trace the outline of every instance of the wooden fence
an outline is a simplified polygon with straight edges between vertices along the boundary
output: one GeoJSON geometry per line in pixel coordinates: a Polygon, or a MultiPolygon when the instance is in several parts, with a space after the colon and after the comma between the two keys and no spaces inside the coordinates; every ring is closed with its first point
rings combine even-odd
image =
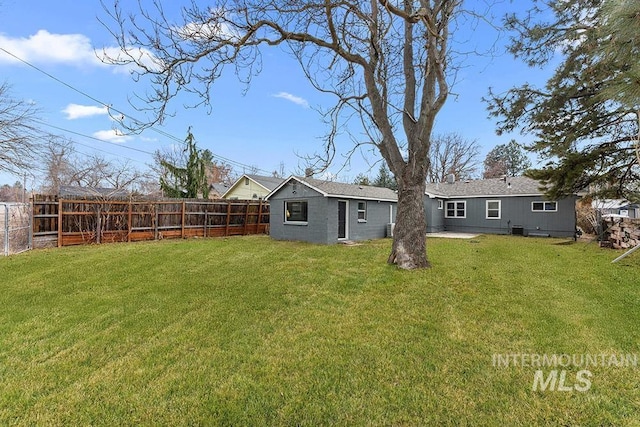
{"type": "Polygon", "coordinates": [[[113,200],[57,199],[49,197],[36,196],[33,200],[33,247],[37,248],[97,243],[126,242],[169,238],[214,237],[268,233],[269,221],[269,206],[267,202],[257,201],[220,200],[214,201],[191,200],[147,201],[113,200]]]}

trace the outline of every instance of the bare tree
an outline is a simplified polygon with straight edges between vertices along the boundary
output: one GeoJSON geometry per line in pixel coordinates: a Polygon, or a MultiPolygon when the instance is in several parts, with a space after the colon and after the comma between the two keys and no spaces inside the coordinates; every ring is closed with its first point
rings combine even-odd
{"type": "Polygon", "coordinates": [[[122,51],[116,56],[103,55],[109,63],[135,66],[134,77],[140,79],[149,78],[153,87],[137,107],[150,113],[152,118],[146,123],[128,123],[135,130],[160,123],[170,114],[169,103],[180,91],[197,95],[193,105],[210,106],[211,86],[227,66],[232,67],[241,80],[248,84],[261,67],[261,47],[285,45],[296,59],[311,84],[319,91],[335,95],[337,103],[324,114],[331,127],[318,158],[324,168],[334,158],[336,141],[344,117],[357,118],[366,136],[362,139],[352,132],[356,144],[370,143],[375,145],[395,176],[398,186],[398,209],[393,245],[388,261],[406,269],[429,267],[426,255],[426,224],[423,199],[430,160],[431,135],[435,119],[449,95],[450,32],[461,0],[404,0],[340,1],[228,0],[201,8],[193,1],[176,13],[181,23],[157,1],[138,1],[138,15],[133,11],[123,12],[117,0],[112,7],[104,6],[111,22],[102,22],[116,39],[122,51]]]}
{"type": "Polygon", "coordinates": [[[104,187],[118,189],[138,190],[137,186],[142,185],[145,176],[128,161],[110,161],[99,155],[87,156],[78,156],[73,146],[73,142],[56,138],[51,138],[46,146],[42,164],[43,174],[41,191],[51,194],[57,194],[61,186],[68,185],[91,188],[104,187]]]}
{"type": "Polygon", "coordinates": [[[434,183],[441,182],[445,182],[448,175],[452,174],[461,179],[466,179],[471,178],[476,174],[479,162],[479,146],[476,140],[468,140],[456,133],[448,133],[450,134],[437,135],[432,138],[432,143],[430,153],[430,157],[431,161],[428,176],[428,181],[434,183]]]}
{"type": "Polygon", "coordinates": [[[39,147],[39,141],[46,135],[37,127],[38,112],[35,106],[26,101],[14,99],[10,93],[10,86],[4,82],[0,87],[0,170],[17,174],[21,174],[33,166],[39,147]]]}

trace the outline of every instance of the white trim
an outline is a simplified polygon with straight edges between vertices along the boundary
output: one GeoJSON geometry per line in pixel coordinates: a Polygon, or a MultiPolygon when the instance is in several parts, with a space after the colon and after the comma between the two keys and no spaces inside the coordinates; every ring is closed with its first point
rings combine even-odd
{"type": "Polygon", "coordinates": [[[533,193],[529,194],[524,193],[520,194],[496,194],[474,195],[463,195],[441,196],[437,197],[442,197],[448,199],[461,199],[484,198],[493,198],[516,197],[541,197],[544,195],[541,193],[533,193]]]}
{"type": "MultiPolygon", "coordinates": [[[[485,203],[485,219],[490,220],[500,220],[501,218],[501,200],[497,199],[493,199],[495,200],[486,200],[485,203]],[[498,213],[498,217],[490,217],[489,214],[489,203],[495,203],[497,202],[498,204],[498,208],[497,208],[498,213]]],[[[490,210],[495,211],[496,209],[492,209],[490,210]]]]}
{"type": "Polygon", "coordinates": [[[324,197],[329,198],[329,197],[342,199],[376,201],[397,203],[397,199],[378,198],[372,197],[365,197],[358,195],[349,195],[329,193],[325,192],[314,186],[294,176],[291,176],[285,180],[277,187],[268,194],[264,199],[268,201],[270,197],[276,193],[285,185],[292,180],[294,180],[303,185],[319,193],[324,197]]]}
{"type": "Polygon", "coordinates": [[[531,211],[537,213],[547,213],[558,212],[558,202],[556,201],[549,201],[540,200],[536,201],[532,201],[531,204],[531,211]],[[543,205],[543,209],[539,210],[537,209],[533,210],[535,209],[533,207],[535,203],[542,203],[543,205]],[[551,210],[546,209],[546,204],[549,203],[554,203],[555,205],[555,209],[551,210]]]}
{"type": "Polygon", "coordinates": [[[284,206],[284,216],[285,214],[284,223],[286,225],[307,225],[308,223],[308,214],[309,216],[308,207],[308,200],[298,199],[294,199],[296,200],[283,200],[284,206]],[[307,221],[300,221],[288,220],[287,214],[288,210],[288,204],[290,203],[305,203],[307,208],[307,212],[306,213],[307,217],[307,221]]]}
{"type": "Polygon", "coordinates": [[[448,199],[445,203],[445,213],[444,211],[445,218],[462,219],[466,219],[466,215],[467,209],[466,200],[460,201],[448,201],[448,199]],[[457,215],[458,211],[458,203],[463,203],[464,205],[464,214],[463,216],[459,216],[457,215]],[[454,203],[454,215],[449,217],[448,212],[449,210],[447,206],[448,203],[454,203]]]}
{"type": "Polygon", "coordinates": [[[349,200],[343,200],[339,199],[338,202],[338,208],[336,212],[338,216],[338,240],[348,240],[349,238],[349,200]],[[339,206],[340,202],[344,202],[345,204],[345,237],[339,237],[339,206]]]}
{"type": "Polygon", "coordinates": [[[444,209],[444,200],[442,199],[436,199],[438,200],[438,204],[437,209],[440,210],[444,209]]]}
{"type": "MultiPolygon", "coordinates": [[[[263,185],[253,179],[246,174],[243,174],[235,183],[231,185],[227,191],[222,195],[219,197],[223,198],[237,186],[242,182],[244,182],[243,179],[247,179],[253,182],[264,189],[267,192],[269,192],[269,189],[263,185]]],[[[248,184],[243,184],[246,185],[248,184]]]]}
{"type": "Polygon", "coordinates": [[[366,223],[367,221],[367,213],[368,209],[367,202],[366,200],[360,200],[356,202],[357,210],[357,222],[362,223],[366,223]],[[362,211],[360,208],[360,203],[364,203],[364,208],[362,211]],[[364,217],[362,220],[360,217],[360,212],[364,212],[364,217]]]}

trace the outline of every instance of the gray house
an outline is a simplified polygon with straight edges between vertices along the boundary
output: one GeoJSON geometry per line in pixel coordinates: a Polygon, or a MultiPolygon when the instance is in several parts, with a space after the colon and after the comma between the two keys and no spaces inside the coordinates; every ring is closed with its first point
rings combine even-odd
{"type": "Polygon", "coordinates": [[[266,196],[270,204],[270,237],[279,240],[296,240],[328,244],[346,240],[358,241],[385,237],[389,223],[394,223],[397,210],[397,195],[392,189],[325,181],[311,178],[290,176],[266,196]]]}
{"type": "Polygon", "coordinates": [[[428,232],[451,231],[460,232],[496,234],[513,234],[535,236],[574,237],[576,230],[576,213],[575,204],[578,199],[577,195],[557,200],[548,200],[540,190],[540,183],[527,177],[508,177],[492,179],[459,181],[450,180],[445,183],[427,184],[425,203],[425,211],[428,232]]]}

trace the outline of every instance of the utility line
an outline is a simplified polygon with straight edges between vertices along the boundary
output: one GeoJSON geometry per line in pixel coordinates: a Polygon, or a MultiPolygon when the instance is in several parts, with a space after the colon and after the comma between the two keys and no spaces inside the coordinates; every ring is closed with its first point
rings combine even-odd
{"type": "MultiPolygon", "coordinates": [[[[130,119],[136,123],[141,124],[145,123],[96,98],[49,73],[29,62],[21,58],[4,48],[0,46],[0,50],[8,55],[48,77],[66,87],[82,95],[106,108],[130,119]]],[[[39,123],[71,133],[96,140],[102,142],[112,144],[124,148],[140,152],[146,154],[153,155],[153,153],[143,150],[114,143],[97,138],[81,134],[80,133],[57,127],[40,121],[39,123]]],[[[212,157],[216,158],[222,161],[245,169],[261,171],[270,174],[268,171],[252,166],[222,156],[212,153],[212,157]]],[[[174,141],[184,144],[183,140],[175,136],[152,126],[150,129],[163,136],[174,141]]]]}

